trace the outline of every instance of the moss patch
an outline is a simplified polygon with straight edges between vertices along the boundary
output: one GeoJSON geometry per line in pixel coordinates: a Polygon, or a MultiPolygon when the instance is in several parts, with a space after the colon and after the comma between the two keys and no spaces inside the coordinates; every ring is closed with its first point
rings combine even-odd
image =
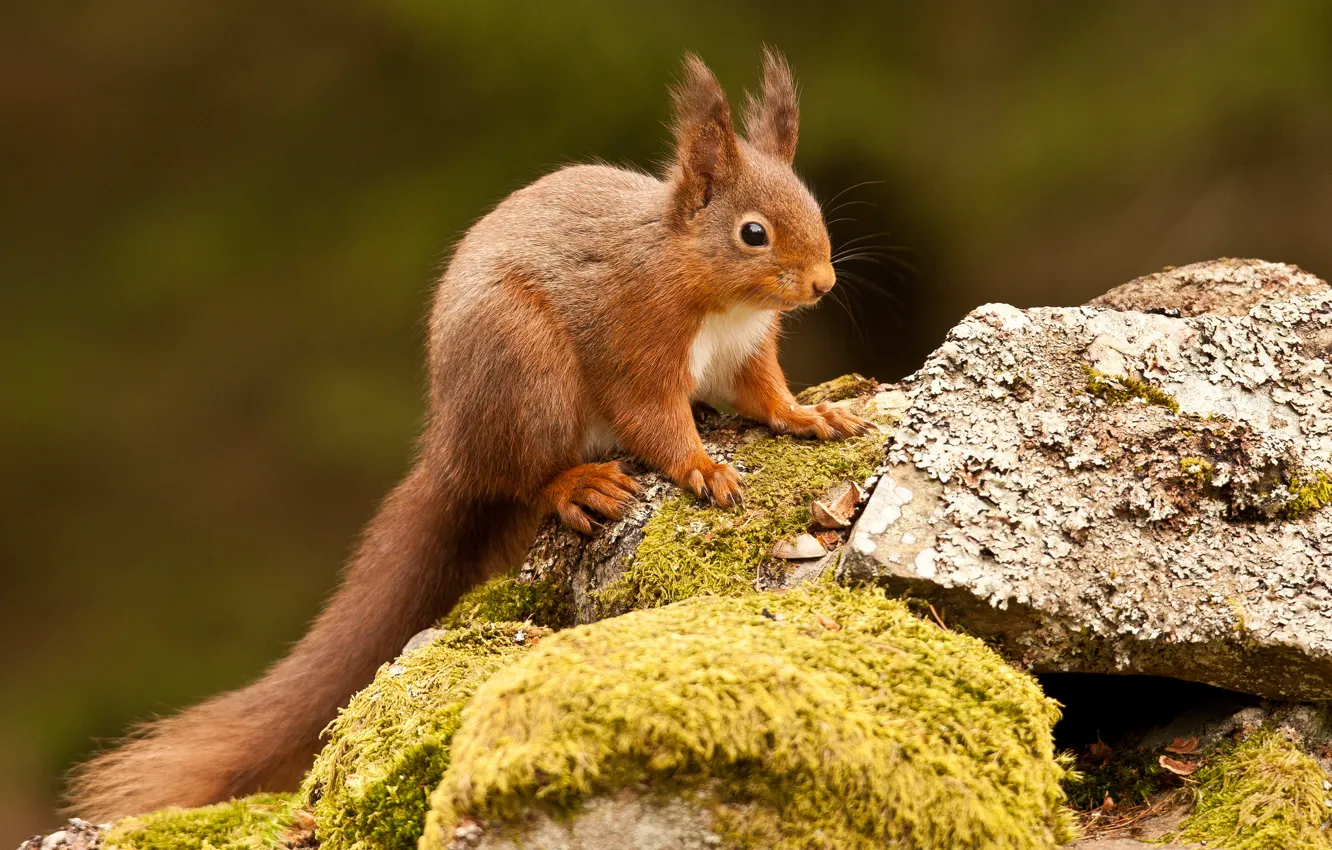
{"type": "Polygon", "coordinates": [[[866,378],[856,373],[852,373],[806,389],[796,395],[796,400],[802,404],[810,405],[828,402],[840,402],[876,392],[879,383],[873,378],[866,378]]]}
{"type": "Polygon", "coordinates": [[[1075,761],[1076,772],[1070,774],[1064,781],[1064,788],[1068,796],[1070,806],[1079,811],[1090,811],[1102,806],[1107,796],[1120,808],[1136,806],[1147,802],[1168,783],[1168,776],[1159,764],[1157,754],[1142,748],[1115,753],[1107,760],[1080,758],[1075,761]]]}
{"type": "Polygon", "coordinates": [[[1179,414],[1179,404],[1173,396],[1163,390],[1137,378],[1123,375],[1109,375],[1084,365],[1089,378],[1084,391],[1111,404],[1122,404],[1134,399],[1140,399],[1149,404],[1166,408],[1173,413],[1179,414]]]}
{"type": "Polygon", "coordinates": [[[554,630],[574,624],[576,616],[573,606],[571,586],[568,582],[549,579],[531,581],[509,574],[495,577],[465,594],[440,624],[440,628],[453,628],[473,623],[498,622],[531,622],[554,630]]]}
{"type": "Polygon", "coordinates": [[[1180,458],[1180,472],[1187,478],[1191,479],[1200,486],[1205,487],[1212,482],[1214,471],[1213,464],[1206,458],[1192,456],[1180,458]]]}
{"type": "Polygon", "coordinates": [[[1332,475],[1319,471],[1311,474],[1295,475],[1287,487],[1290,497],[1281,510],[1281,514],[1284,518],[1293,519],[1332,504],[1332,475]]]}
{"type": "Polygon", "coordinates": [[[1208,760],[1194,777],[1200,783],[1197,807],[1184,824],[1180,837],[1190,841],[1200,841],[1229,850],[1271,850],[1332,848],[1332,841],[1321,828],[1328,815],[1323,784],[1325,777],[1317,763],[1278,731],[1267,729],[1258,731],[1232,749],[1208,760]]]}
{"type": "Polygon", "coordinates": [[[568,815],[582,800],[645,783],[677,793],[686,788],[704,794],[727,846],[761,846],[775,850],[902,848],[1046,848],[1071,838],[1071,821],[1059,784],[1065,772],[1053,753],[1050,731],[1059,711],[1031,677],[1010,667],[980,641],[921,621],[879,590],[822,585],[744,598],[703,597],[560,632],[486,682],[466,709],[453,745],[452,763],[432,799],[422,850],[443,850],[461,820],[516,821],[531,807],[568,815]]]}
{"type": "Polygon", "coordinates": [[[744,471],[744,506],[737,510],[720,509],[684,494],[667,500],[644,528],[644,537],[621,577],[598,592],[597,599],[610,612],[655,607],[702,595],[752,595],[757,569],[776,541],[804,531],[811,524],[810,503],[833,485],[850,481],[864,483],[882,459],[883,435],[872,433],[842,441],[817,442],[784,436],[765,438],[738,449],[733,462],[744,471]]]}
{"type": "Polygon", "coordinates": [[[117,822],[105,837],[104,846],[112,850],[263,850],[267,848],[282,848],[282,834],[294,823],[296,795],[291,794],[261,794],[226,803],[192,809],[168,809],[142,816],[127,818],[117,822]]]}
{"type": "Polygon", "coordinates": [[[428,645],[381,668],[373,682],[355,696],[328,728],[329,742],[316,760],[301,790],[302,801],[315,815],[316,836],[325,850],[409,850],[416,847],[424,822],[428,792],[439,783],[449,762],[449,743],[458,727],[463,706],[483,681],[550,632],[542,627],[512,623],[499,623],[452,630],[428,645]]]}

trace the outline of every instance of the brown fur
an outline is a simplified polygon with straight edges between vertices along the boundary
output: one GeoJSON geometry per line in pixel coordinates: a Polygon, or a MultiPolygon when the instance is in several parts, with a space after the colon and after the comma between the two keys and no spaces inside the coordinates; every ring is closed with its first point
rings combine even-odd
{"type": "Polygon", "coordinates": [[[197,806],[252,792],[294,788],[319,745],[320,732],[340,707],[415,632],[436,622],[469,587],[520,562],[541,517],[552,513],[583,533],[592,532],[594,517],[618,518],[638,488],[614,463],[596,463],[612,441],[696,493],[728,506],[740,497],[740,477],[731,467],[709,459],[690,415],[692,399],[727,404],[777,430],[827,439],[856,433],[864,423],[837,407],[798,407],[777,364],[778,312],[813,303],[833,285],[829,241],[818,205],[790,168],[798,133],[795,87],[784,59],[770,51],[765,55],[763,97],[749,104],[749,141],[737,136],[722,87],[698,57],[689,56],[674,94],[676,158],[663,179],[603,165],[564,168],[511,195],[466,233],[439,284],[429,322],[429,414],[417,463],[374,518],[339,587],[306,636],[256,683],[143,727],[122,746],[80,767],[72,783],[72,810],[98,820],[174,805],[197,806]],[[737,228],[751,219],[767,227],[771,244],[758,248],[742,244],[737,228]]]}

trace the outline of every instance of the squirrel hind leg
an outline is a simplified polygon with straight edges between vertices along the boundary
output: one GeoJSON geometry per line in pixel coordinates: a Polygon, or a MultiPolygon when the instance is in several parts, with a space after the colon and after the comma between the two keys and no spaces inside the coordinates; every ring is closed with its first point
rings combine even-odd
{"type": "Polygon", "coordinates": [[[635,480],[623,472],[618,461],[601,463],[587,463],[568,468],[557,475],[541,489],[537,503],[543,515],[555,514],[566,525],[584,534],[591,534],[595,528],[594,515],[614,522],[622,517],[630,504],[637,498],[640,488],[635,480]]]}

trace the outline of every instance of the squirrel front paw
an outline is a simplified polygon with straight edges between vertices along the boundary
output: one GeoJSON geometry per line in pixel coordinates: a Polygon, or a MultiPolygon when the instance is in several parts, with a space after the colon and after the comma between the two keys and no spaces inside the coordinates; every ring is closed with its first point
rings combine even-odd
{"type": "Polygon", "coordinates": [[[815,437],[821,440],[840,439],[865,433],[873,428],[872,424],[841,407],[827,402],[809,406],[796,405],[773,418],[769,425],[774,432],[804,437],[815,437]]]}
{"type": "Polygon", "coordinates": [[[595,522],[588,511],[612,521],[620,520],[641,489],[633,478],[623,473],[619,462],[613,462],[580,464],[566,470],[543,488],[540,501],[543,512],[557,514],[564,524],[584,534],[592,534],[595,522]]]}
{"type": "Polygon", "coordinates": [[[691,491],[699,498],[709,498],[719,506],[728,508],[739,504],[741,499],[741,487],[739,474],[731,465],[723,463],[715,463],[704,456],[693,461],[680,473],[674,477],[680,486],[691,491]]]}

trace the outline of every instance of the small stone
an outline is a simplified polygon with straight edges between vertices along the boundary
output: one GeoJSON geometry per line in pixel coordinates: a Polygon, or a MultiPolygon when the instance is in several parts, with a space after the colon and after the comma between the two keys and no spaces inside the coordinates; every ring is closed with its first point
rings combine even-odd
{"type": "Polygon", "coordinates": [[[403,648],[401,654],[407,654],[414,651],[444,635],[445,631],[438,629],[430,628],[419,632],[412,637],[403,648]]]}
{"type": "Polygon", "coordinates": [[[68,842],[68,836],[66,830],[59,830],[48,835],[41,843],[41,850],[54,850],[54,848],[65,846],[68,842]]]}
{"type": "Polygon", "coordinates": [[[454,830],[454,839],[449,845],[450,850],[460,850],[477,846],[483,837],[483,830],[475,821],[465,820],[454,830]]]}
{"type": "Polygon", "coordinates": [[[811,534],[803,533],[792,539],[780,541],[773,546],[771,553],[773,557],[789,560],[800,560],[821,557],[827,554],[827,549],[820,541],[811,534]]]}

